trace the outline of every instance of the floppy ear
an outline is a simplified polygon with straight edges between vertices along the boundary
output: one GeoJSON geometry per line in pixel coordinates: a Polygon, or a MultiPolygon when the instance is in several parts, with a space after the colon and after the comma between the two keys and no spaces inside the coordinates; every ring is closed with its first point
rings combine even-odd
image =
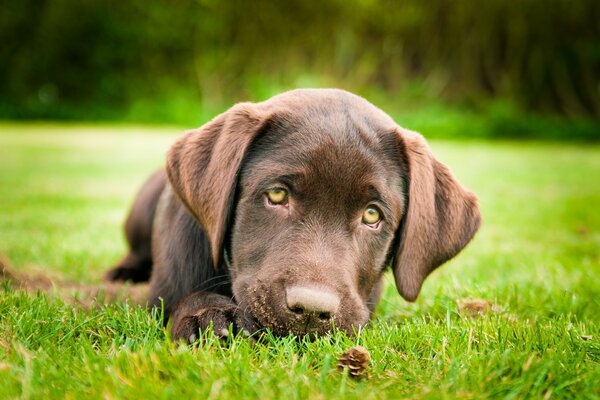
{"type": "Polygon", "coordinates": [[[399,292],[406,300],[413,301],[417,298],[424,279],[435,269],[461,251],[473,237],[480,225],[481,219],[476,196],[462,187],[445,165],[435,159],[423,137],[417,133],[401,129],[396,132],[404,152],[408,168],[408,202],[404,220],[398,233],[400,240],[397,253],[394,258],[393,265],[396,284],[399,292]]]}
{"type": "Polygon", "coordinates": [[[225,235],[227,230],[234,199],[238,174],[244,157],[252,141],[265,125],[266,120],[255,104],[249,103],[240,103],[199,128],[188,132],[174,143],[167,155],[167,174],[174,191],[202,226],[209,240],[215,268],[218,267],[225,235]]]}

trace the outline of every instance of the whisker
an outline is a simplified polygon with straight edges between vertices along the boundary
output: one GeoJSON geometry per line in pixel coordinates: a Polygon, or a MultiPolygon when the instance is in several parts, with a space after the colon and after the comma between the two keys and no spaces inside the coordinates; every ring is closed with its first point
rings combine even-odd
{"type": "Polygon", "coordinates": [[[222,275],[218,275],[205,280],[193,287],[192,291],[197,291],[201,290],[206,291],[230,284],[229,276],[224,274],[222,275]],[[208,285],[208,283],[212,283],[208,285]]]}

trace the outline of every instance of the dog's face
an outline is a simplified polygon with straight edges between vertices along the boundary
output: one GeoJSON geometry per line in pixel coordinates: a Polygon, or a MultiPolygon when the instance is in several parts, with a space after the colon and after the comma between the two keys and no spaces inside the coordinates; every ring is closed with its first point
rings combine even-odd
{"type": "Polygon", "coordinates": [[[423,281],[430,272],[463,248],[479,227],[479,215],[475,196],[460,187],[446,167],[433,158],[421,136],[401,129],[384,113],[361,98],[339,90],[300,90],[283,94],[263,103],[238,105],[177,142],[169,154],[167,171],[175,192],[203,226],[210,241],[215,265],[226,264],[231,276],[234,296],[239,305],[250,312],[260,324],[279,334],[323,333],[335,326],[350,332],[366,323],[379,295],[380,278],[387,265],[392,262],[399,292],[408,300],[416,298],[423,281]]]}
{"type": "Polygon", "coordinates": [[[404,209],[404,169],[398,164],[394,149],[377,130],[354,120],[351,115],[337,114],[335,108],[309,119],[279,118],[277,124],[270,124],[250,148],[242,168],[231,239],[230,264],[234,295],[241,307],[248,308],[263,326],[268,326],[278,333],[322,333],[330,329],[332,323],[339,328],[349,331],[366,323],[370,313],[368,302],[377,300],[374,291],[382,273],[404,209]]]}

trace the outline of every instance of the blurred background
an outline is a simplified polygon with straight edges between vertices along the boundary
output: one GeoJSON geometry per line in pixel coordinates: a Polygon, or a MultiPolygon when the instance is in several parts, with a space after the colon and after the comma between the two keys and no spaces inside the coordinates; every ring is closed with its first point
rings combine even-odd
{"type": "Polygon", "coordinates": [[[197,126],[238,101],[259,101],[288,89],[300,87],[339,87],[361,94],[393,116],[402,125],[422,131],[428,137],[600,139],[600,2],[596,0],[489,0],[482,2],[459,0],[380,0],[266,1],[171,0],[156,2],[140,0],[4,0],[0,15],[0,119],[108,121],[197,126]]]}

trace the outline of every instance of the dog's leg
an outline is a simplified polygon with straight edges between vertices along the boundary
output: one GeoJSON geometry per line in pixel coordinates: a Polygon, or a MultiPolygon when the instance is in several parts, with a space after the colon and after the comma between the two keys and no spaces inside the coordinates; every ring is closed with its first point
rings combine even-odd
{"type": "Polygon", "coordinates": [[[166,183],[165,171],[161,170],[151,176],[145,183],[137,195],[131,210],[125,224],[125,233],[128,244],[130,250],[122,259],[118,264],[107,272],[104,279],[107,281],[124,281],[141,282],[148,281],[150,277],[152,269],[152,228],[158,202],[166,183]]]}
{"type": "Polygon", "coordinates": [[[211,259],[210,245],[202,228],[186,208],[172,193],[168,184],[162,196],[154,222],[153,233],[153,270],[149,289],[148,304],[153,307],[162,308],[166,324],[169,316],[172,321],[172,335],[175,340],[184,340],[193,343],[199,336],[200,330],[206,330],[212,325],[214,332],[223,339],[229,335],[229,326],[232,325],[232,333],[253,333],[258,329],[252,318],[232,300],[231,286],[229,274],[225,266],[215,268],[211,259]]]}
{"type": "Polygon", "coordinates": [[[162,196],[154,222],[153,243],[153,268],[148,299],[151,306],[163,308],[166,323],[168,318],[174,315],[176,308],[183,304],[187,307],[184,314],[191,315],[195,314],[194,304],[198,304],[198,309],[204,306],[204,300],[208,299],[210,306],[221,305],[230,307],[232,294],[229,274],[226,267],[215,268],[212,261],[209,243],[202,228],[181,202],[174,196],[168,185],[162,196]],[[203,297],[198,293],[207,293],[203,297]],[[183,297],[188,299],[182,303],[183,297]],[[188,297],[192,292],[194,296],[188,297]]]}
{"type": "Polygon", "coordinates": [[[228,338],[230,329],[233,335],[240,333],[249,336],[259,330],[259,326],[252,317],[227,297],[215,293],[203,292],[195,292],[182,299],[175,305],[171,320],[172,324],[171,333],[174,340],[182,340],[192,343],[199,337],[199,332],[212,328],[216,335],[222,338],[228,338]]]}

